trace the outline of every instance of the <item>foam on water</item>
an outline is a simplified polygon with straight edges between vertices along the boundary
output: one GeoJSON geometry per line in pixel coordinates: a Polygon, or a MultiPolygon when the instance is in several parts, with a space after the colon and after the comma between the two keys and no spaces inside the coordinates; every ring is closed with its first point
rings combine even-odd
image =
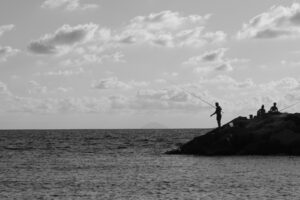
{"type": "Polygon", "coordinates": [[[0,199],[92,199],[181,199],[300,199],[300,158],[296,157],[207,157],[185,156],[163,155],[165,151],[172,149],[177,144],[185,142],[199,134],[199,130],[73,130],[29,131],[0,131],[0,199]]]}

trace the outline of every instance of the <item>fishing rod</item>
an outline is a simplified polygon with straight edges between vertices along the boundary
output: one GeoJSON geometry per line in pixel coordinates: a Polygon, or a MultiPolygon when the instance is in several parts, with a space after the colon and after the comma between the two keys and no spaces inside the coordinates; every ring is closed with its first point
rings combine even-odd
{"type": "MultiPolygon", "coordinates": [[[[215,109],[216,109],[216,106],[215,106],[202,98],[200,96],[196,95],[193,93],[189,91],[182,87],[176,86],[176,84],[174,84],[169,81],[166,82],[172,83],[171,84],[187,93],[203,102],[204,103],[215,109]]],[[[222,113],[224,113],[223,110],[222,113]]]]}
{"type": "Polygon", "coordinates": [[[280,112],[292,107],[298,104],[300,104],[300,100],[299,102],[295,103],[284,108],[278,111],[280,112]]]}
{"type": "Polygon", "coordinates": [[[179,88],[181,89],[187,93],[195,97],[196,98],[197,98],[208,105],[214,108],[216,108],[214,105],[203,99],[197,95],[193,94],[195,93],[190,92],[187,90],[181,87],[179,88]]]}
{"type": "MultiPolygon", "coordinates": [[[[181,87],[177,87],[179,88],[185,92],[191,95],[196,98],[197,98],[206,104],[214,108],[215,110],[216,108],[216,106],[215,106],[202,98],[197,95],[193,94],[195,93],[190,92],[187,90],[181,87]]],[[[222,110],[221,113],[224,113],[222,110]]]]}

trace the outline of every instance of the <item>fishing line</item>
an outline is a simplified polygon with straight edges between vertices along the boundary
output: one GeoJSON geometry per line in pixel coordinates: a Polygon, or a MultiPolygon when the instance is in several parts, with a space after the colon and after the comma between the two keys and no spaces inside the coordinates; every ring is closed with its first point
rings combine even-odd
{"type": "Polygon", "coordinates": [[[214,108],[216,108],[214,105],[203,99],[197,95],[196,95],[193,93],[181,87],[180,88],[180,89],[193,96],[196,98],[197,98],[208,105],[214,108]]]}
{"type": "Polygon", "coordinates": [[[299,102],[295,103],[284,108],[278,111],[280,112],[292,107],[298,104],[300,104],[300,100],[299,102]]]}
{"type": "MultiPolygon", "coordinates": [[[[215,109],[216,109],[216,106],[215,106],[207,101],[205,100],[201,97],[189,91],[182,87],[176,86],[176,84],[174,84],[169,81],[166,81],[170,83],[175,87],[176,87],[185,92],[198,99],[204,103],[215,109]]],[[[222,112],[223,114],[223,111],[222,112]]]]}

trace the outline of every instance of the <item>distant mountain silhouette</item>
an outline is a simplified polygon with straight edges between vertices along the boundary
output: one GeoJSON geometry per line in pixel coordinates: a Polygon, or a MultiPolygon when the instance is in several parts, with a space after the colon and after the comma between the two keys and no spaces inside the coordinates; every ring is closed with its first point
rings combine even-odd
{"type": "Polygon", "coordinates": [[[156,122],[152,122],[148,123],[143,126],[142,125],[142,129],[164,129],[168,128],[164,125],[160,123],[156,122]]]}

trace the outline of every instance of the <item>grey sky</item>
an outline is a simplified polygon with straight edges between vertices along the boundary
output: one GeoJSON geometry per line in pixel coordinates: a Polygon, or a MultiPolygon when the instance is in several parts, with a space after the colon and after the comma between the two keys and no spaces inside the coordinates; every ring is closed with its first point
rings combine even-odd
{"type": "MultiPolygon", "coordinates": [[[[169,127],[208,127],[215,126],[215,120],[208,115],[214,111],[202,102],[180,89],[184,87],[212,103],[219,101],[225,112],[224,121],[238,115],[247,115],[253,113],[264,103],[267,108],[276,100],[281,108],[300,99],[299,55],[300,33],[300,1],[258,0],[245,1],[235,0],[220,1],[212,0],[192,0],[188,1],[174,0],[131,0],[127,1],[107,0],[28,0],[24,1],[10,0],[1,0],[0,7],[0,128],[138,128],[149,122],[159,122],[169,127]]],[[[299,107],[294,107],[289,111],[296,112],[299,107]]]]}

